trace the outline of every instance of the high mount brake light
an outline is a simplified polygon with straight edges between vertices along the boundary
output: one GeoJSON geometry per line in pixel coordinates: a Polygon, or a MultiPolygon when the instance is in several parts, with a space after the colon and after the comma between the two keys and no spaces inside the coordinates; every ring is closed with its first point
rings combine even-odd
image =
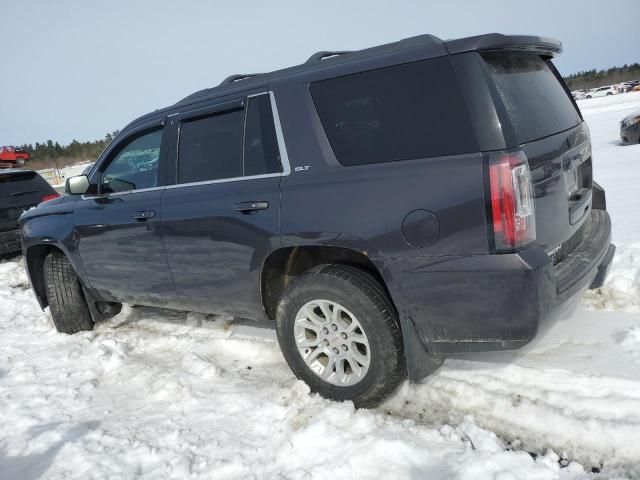
{"type": "Polygon", "coordinates": [[[489,164],[490,210],[495,248],[495,252],[511,252],[521,249],[536,240],[535,217],[533,187],[528,162],[523,151],[510,152],[490,156],[489,164]]]}
{"type": "Polygon", "coordinates": [[[50,194],[49,194],[42,196],[41,202],[45,202],[52,199],[57,198],[60,196],[58,193],[52,193],[50,194]]]}

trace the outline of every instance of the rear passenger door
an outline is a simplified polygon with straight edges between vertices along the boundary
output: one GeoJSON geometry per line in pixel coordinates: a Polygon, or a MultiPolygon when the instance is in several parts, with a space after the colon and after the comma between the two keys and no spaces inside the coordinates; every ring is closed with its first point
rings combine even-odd
{"type": "Polygon", "coordinates": [[[271,94],[265,92],[179,113],[172,120],[177,145],[173,175],[174,185],[168,186],[162,199],[163,222],[162,229],[166,253],[178,297],[189,308],[252,318],[261,317],[259,274],[262,263],[269,253],[280,246],[279,208],[279,177],[289,172],[286,156],[282,154],[273,114],[275,103],[271,94]]]}

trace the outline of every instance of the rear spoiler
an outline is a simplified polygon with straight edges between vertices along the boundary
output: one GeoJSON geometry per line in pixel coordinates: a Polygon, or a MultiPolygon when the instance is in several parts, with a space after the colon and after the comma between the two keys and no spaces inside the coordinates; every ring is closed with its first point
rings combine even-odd
{"type": "Polygon", "coordinates": [[[509,35],[505,35],[494,33],[482,35],[446,41],[445,44],[450,54],[455,54],[472,51],[505,51],[533,53],[552,58],[562,53],[562,42],[551,38],[535,36],[509,35]]]}

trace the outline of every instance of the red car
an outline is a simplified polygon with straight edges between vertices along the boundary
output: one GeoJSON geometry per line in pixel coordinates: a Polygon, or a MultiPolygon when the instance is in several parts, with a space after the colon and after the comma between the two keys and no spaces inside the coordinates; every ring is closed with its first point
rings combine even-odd
{"type": "Polygon", "coordinates": [[[0,149],[0,168],[8,168],[23,164],[29,159],[29,153],[25,151],[15,147],[11,146],[2,146],[0,149]]]}

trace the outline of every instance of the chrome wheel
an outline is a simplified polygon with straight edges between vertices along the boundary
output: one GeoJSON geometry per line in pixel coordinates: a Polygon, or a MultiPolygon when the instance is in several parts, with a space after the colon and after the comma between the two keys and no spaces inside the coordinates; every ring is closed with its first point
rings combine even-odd
{"type": "Polygon", "coordinates": [[[361,325],[354,315],[338,303],[327,300],[317,299],[307,303],[297,312],[294,327],[294,334],[297,348],[302,358],[310,369],[326,382],[339,386],[350,386],[356,384],[364,378],[370,366],[371,356],[370,346],[366,335],[361,325]]]}

